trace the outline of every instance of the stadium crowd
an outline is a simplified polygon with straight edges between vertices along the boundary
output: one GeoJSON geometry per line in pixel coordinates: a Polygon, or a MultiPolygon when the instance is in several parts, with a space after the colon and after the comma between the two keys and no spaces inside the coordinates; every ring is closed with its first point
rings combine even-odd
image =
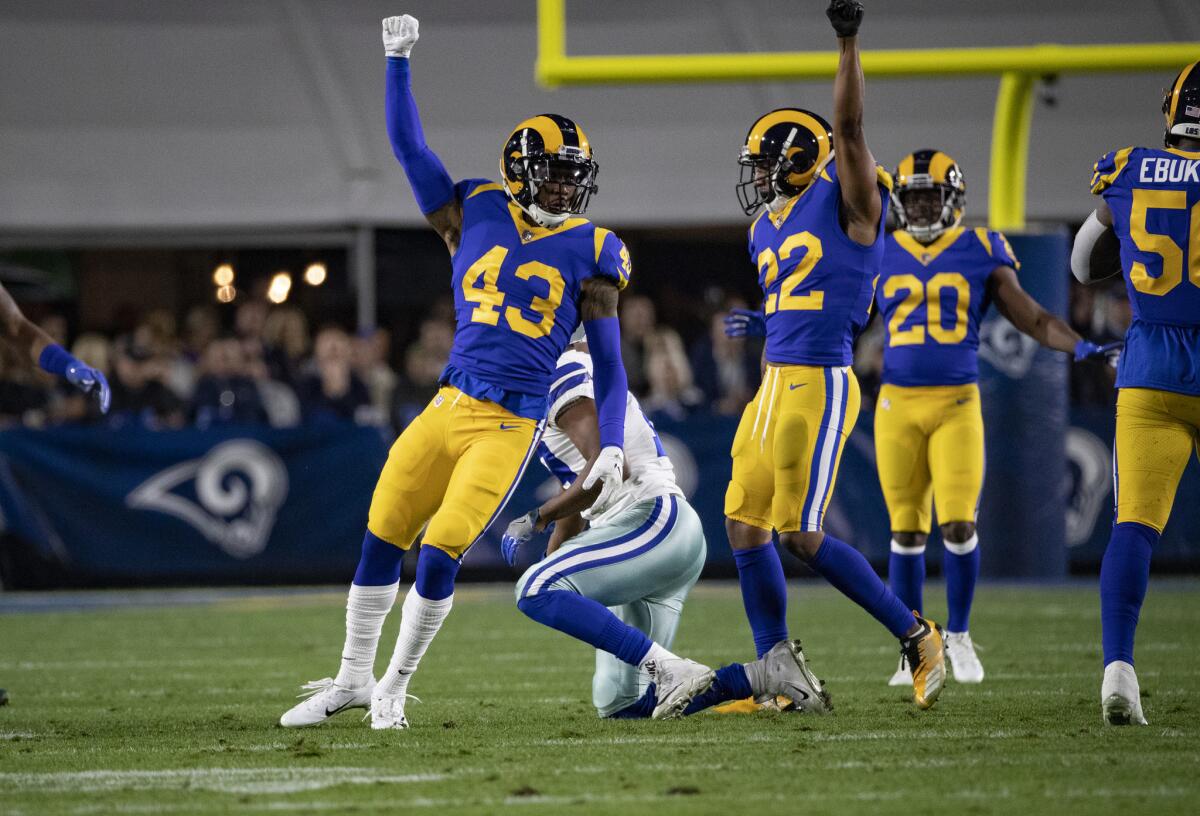
{"type": "MultiPolygon", "coordinates": [[[[34,427],[79,422],[164,429],[258,422],[277,427],[345,419],[398,432],[412,420],[434,393],[453,340],[453,310],[448,299],[434,303],[406,332],[410,342],[394,350],[391,331],[379,328],[354,334],[335,324],[317,324],[297,306],[250,299],[237,304],[226,327],[216,306],[200,305],[188,310],[181,321],[165,310],[146,311],[131,332],[114,336],[88,331],[69,338],[67,318],[52,311],[37,322],[80,359],[106,372],[113,389],[113,412],[105,418],[75,388],[34,368],[8,345],[0,346],[0,428],[21,424],[34,427]]],[[[680,419],[697,410],[736,416],[758,387],[761,340],[726,337],[721,318],[729,308],[746,305],[733,296],[718,299],[699,330],[687,332],[659,319],[652,298],[632,293],[621,304],[622,351],[631,387],[648,412],[680,419]]],[[[1120,288],[1088,288],[1072,284],[1070,322],[1080,332],[1103,341],[1122,337],[1130,319],[1128,302],[1120,288]]],[[[864,407],[869,409],[878,388],[882,357],[882,326],[875,320],[858,343],[855,369],[863,385],[864,407]]],[[[1110,406],[1115,401],[1111,373],[1098,366],[1071,367],[1072,402],[1110,406]]]]}

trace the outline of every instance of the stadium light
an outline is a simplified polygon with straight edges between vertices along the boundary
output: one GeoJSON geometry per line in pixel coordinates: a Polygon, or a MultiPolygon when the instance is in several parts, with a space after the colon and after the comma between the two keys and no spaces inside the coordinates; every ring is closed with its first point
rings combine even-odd
{"type": "Polygon", "coordinates": [[[307,284],[311,286],[320,286],[327,280],[327,270],[326,265],[322,262],[315,262],[308,265],[304,274],[304,279],[307,284]]]}
{"type": "Polygon", "coordinates": [[[218,287],[216,291],[216,299],[222,303],[228,303],[233,301],[236,297],[236,289],[231,285],[226,284],[218,287]]]}
{"type": "Polygon", "coordinates": [[[273,303],[280,304],[286,301],[290,293],[292,285],[292,278],[289,272],[281,271],[272,276],[267,293],[268,299],[273,303]]]}
{"type": "Polygon", "coordinates": [[[221,287],[231,287],[235,276],[232,264],[224,263],[217,266],[213,274],[213,281],[216,286],[221,287]]]}

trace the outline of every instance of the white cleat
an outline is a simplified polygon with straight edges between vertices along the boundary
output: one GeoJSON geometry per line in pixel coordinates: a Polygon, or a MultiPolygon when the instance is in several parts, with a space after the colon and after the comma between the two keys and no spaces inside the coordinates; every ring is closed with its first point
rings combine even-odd
{"type": "Polygon", "coordinates": [[[299,697],[307,698],[283,714],[279,722],[282,727],[304,727],[318,724],[343,711],[354,708],[369,708],[375,684],[373,678],[369,684],[358,688],[351,688],[339,685],[331,678],[305,683],[303,690],[299,697]]]}
{"type": "Polygon", "coordinates": [[[792,702],[788,710],[810,713],[825,714],[832,711],[831,699],[823,684],[808,667],[800,642],[795,640],[777,643],[762,659],[766,672],[767,687],[771,696],[769,702],[774,702],[778,707],[778,701],[781,697],[792,702]]]}
{"type": "Polygon", "coordinates": [[[953,677],[956,682],[976,684],[981,682],[984,678],[984,670],[976,654],[975,647],[968,632],[947,632],[945,642],[946,658],[950,665],[953,677]]]}
{"type": "Polygon", "coordinates": [[[707,691],[715,680],[715,672],[708,667],[686,658],[674,658],[656,662],[649,671],[656,685],[656,705],[652,714],[652,719],[672,719],[682,716],[684,710],[694,697],[707,691]]]}
{"type": "Polygon", "coordinates": [[[408,698],[421,701],[412,695],[404,694],[400,695],[375,695],[370,700],[370,709],[371,729],[376,730],[402,730],[410,728],[405,713],[405,705],[408,698]]]}
{"type": "Polygon", "coordinates": [[[913,681],[911,671],[905,658],[901,655],[897,670],[891,677],[888,682],[888,686],[893,687],[902,687],[911,688],[913,681]]]}
{"type": "Polygon", "coordinates": [[[1133,665],[1123,661],[1115,661],[1105,666],[1101,693],[1103,721],[1109,725],[1147,725],[1141,706],[1139,685],[1133,665]]]}

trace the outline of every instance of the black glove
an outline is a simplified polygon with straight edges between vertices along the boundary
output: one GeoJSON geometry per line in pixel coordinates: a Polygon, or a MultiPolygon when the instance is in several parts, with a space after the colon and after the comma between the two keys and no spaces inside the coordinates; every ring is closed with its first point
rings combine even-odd
{"type": "Polygon", "coordinates": [[[856,36],[863,18],[864,10],[862,3],[857,0],[831,0],[826,13],[838,37],[845,38],[856,36]]]}

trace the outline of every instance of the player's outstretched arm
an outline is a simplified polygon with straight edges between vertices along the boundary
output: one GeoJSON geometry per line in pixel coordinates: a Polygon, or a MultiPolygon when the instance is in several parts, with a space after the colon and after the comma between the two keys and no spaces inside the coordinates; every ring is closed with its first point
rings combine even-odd
{"type": "Polygon", "coordinates": [[[990,296],[996,304],[998,311],[1019,330],[1038,341],[1041,345],[1075,355],[1081,343],[1091,346],[1064,321],[1046,310],[1021,287],[1016,271],[1009,265],[996,267],[989,279],[990,296]]]}
{"type": "Polygon", "coordinates": [[[410,53],[418,38],[418,21],[409,14],[383,19],[383,39],[387,61],[385,104],[387,128],[393,152],[405,171],[422,213],[446,243],[451,255],[456,252],[461,233],[462,217],[461,204],[456,197],[453,181],[438,157],[427,145],[411,88],[410,53]]]}
{"type": "Polygon", "coordinates": [[[1110,210],[1107,204],[1101,201],[1095,210],[1082,225],[1075,238],[1071,259],[1072,274],[1083,284],[1089,284],[1121,273],[1120,244],[1114,229],[1110,210]]]}
{"type": "Polygon", "coordinates": [[[94,395],[102,412],[107,414],[111,401],[111,395],[108,383],[102,373],[84,364],[56,343],[41,329],[26,318],[7,290],[0,286],[0,326],[5,337],[27,353],[31,361],[49,373],[63,377],[86,394],[94,395]]]}
{"type": "Polygon", "coordinates": [[[833,145],[836,151],[838,176],[841,183],[844,226],[849,237],[859,244],[870,245],[876,240],[883,206],[878,186],[876,164],[865,137],[863,122],[865,83],[859,57],[857,34],[864,12],[862,3],[857,0],[832,0],[826,12],[837,35],[840,55],[834,86],[833,145]]]}
{"type": "Polygon", "coordinates": [[[593,364],[594,389],[598,419],[600,453],[582,484],[583,489],[588,490],[599,482],[604,483],[600,495],[592,509],[594,513],[602,512],[624,479],[624,458],[623,447],[628,384],[621,357],[619,323],[617,314],[618,286],[610,279],[594,277],[584,281],[580,307],[581,315],[593,364]]]}

